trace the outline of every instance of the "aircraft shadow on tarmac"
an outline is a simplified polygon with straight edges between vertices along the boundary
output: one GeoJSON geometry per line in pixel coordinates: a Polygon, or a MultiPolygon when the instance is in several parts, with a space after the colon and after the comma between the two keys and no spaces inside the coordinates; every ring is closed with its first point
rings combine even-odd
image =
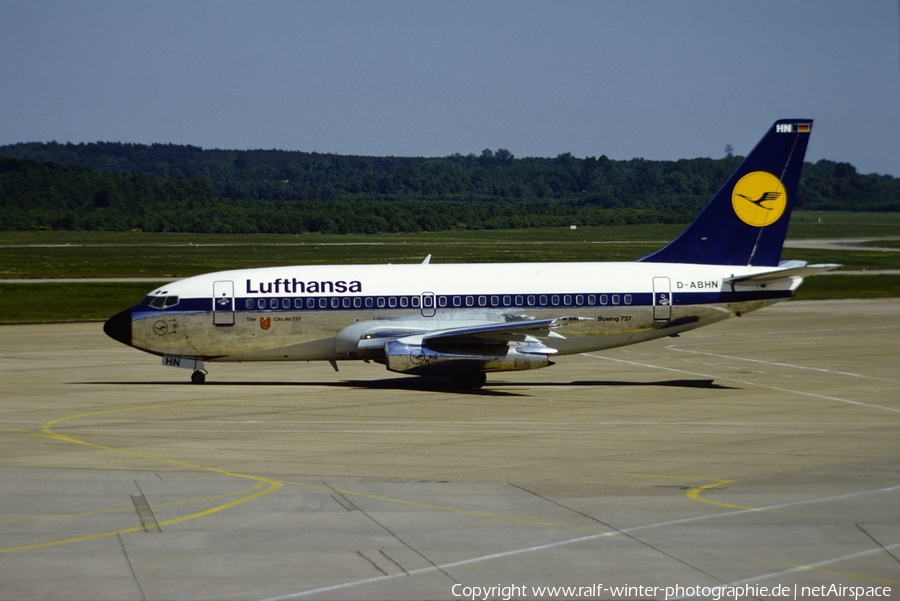
{"type": "MultiPolygon", "coordinates": [[[[202,387],[240,387],[245,386],[262,387],[271,386],[352,388],[378,390],[402,390],[492,396],[524,396],[523,392],[514,392],[514,389],[572,387],[595,388],[635,387],[673,387],[712,390],[731,390],[733,387],[716,384],[710,379],[686,379],[645,382],[598,380],[563,382],[489,382],[484,389],[467,389],[459,387],[453,380],[444,378],[415,377],[417,378],[394,378],[377,380],[314,381],[308,382],[274,381],[207,381],[202,387]]],[[[120,382],[105,381],[101,382],[80,382],[89,385],[164,386],[196,386],[188,381],[144,381],[120,382]]]]}

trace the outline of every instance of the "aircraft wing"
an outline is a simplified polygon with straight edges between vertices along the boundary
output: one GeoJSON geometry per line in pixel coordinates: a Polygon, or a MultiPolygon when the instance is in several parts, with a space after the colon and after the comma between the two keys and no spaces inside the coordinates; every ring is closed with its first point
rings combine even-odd
{"type": "Polygon", "coordinates": [[[822,264],[808,265],[802,261],[789,261],[781,264],[778,269],[757,274],[741,276],[734,276],[724,279],[724,283],[735,285],[764,285],[793,278],[802,277],[806,277],[838,268],[841,264],[822,264]]]}
{"type": "MultiPolygon", "coordinates": [[[[483,384],[485,371],[503,371],[511,369],[533,369],[551,365],[549,358],[559,350],[545,344],[539,337],[564,338],[552,330],[568,322],[586,319],[577,317],[561,317],[549,319],[516,319],[501,323],[491,322],[470,324],[462,327],[427,331],[384,340],[383,350],[385,363],[388,370],[421,375],[454,375],[476,388],[483,384]]],[[[361,346],[368,342],[361,340],[361,346]]]]}
{"type": "Polygon", "coordinates": [[[405,331],[401,328],[385,328],[379,325],[361,334],[358,349],[382,348],[386,341],[395,340],[406,344],[436,346],[496,343],[519,342],[519,352],[530,352],[540,354],[555,354],[557,351],[542,344],[536,337],[563,337],[552,331],[568,322],[586,319],[578,317],[560,317],[548,319],[526,319],[496,323],[471,324],[463,327],[434,330],[405,331]]]}
{"type": "Polygon", "coordinates": [[[427,332],[421,335],[422,342],[460,342],[469,341],[473,339],[490,340],[505,339],[520,340],[528,336],[554,336],[552,330],[563,325],[567,322],[586,318],[570,317],[535,320],[525,320],[501,323],[495,323],[427,332]]]}

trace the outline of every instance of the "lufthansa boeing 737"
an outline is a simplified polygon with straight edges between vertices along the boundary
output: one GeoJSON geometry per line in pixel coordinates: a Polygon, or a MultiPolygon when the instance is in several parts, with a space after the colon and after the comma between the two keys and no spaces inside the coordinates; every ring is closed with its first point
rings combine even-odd
{"type": "Polygon", "coordinates": [[[384,364],[388,370],[405,374],[453,376],[462,387],[478,388],[485,384],[487,372],[534,369],[553,365],[551,358],[627,345],[678,334],[790,298],[805,277],[837,265],[808,265],[800,261],[779,261],[813,122],[807,118],[777,121],[695,219],[679,236],[657,251],[634,262],[596,263],[440,264],[370,265],[298,266],[225,271],[187,278],[156,289],[138,304],[113,316],[105,323],[104,332],[117,341],[162,357],[162,364],[192,369],[192,382],[205,382],[205,362],[281,361],[326,361],[365,360],[384,364]]]}

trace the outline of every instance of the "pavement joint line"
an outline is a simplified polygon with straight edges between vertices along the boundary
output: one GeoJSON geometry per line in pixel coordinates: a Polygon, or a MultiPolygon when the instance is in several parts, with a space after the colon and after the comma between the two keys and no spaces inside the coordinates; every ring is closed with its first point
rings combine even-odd
{"type": "MultiPolygon", "coordinates": [[[[635,542],[648,548],[660,554],[710,578],[725,583],[720,578],[685,560],[661,548],[660,541],[654,541],[646,537],[640,538],[622,530],[596,517],[587,514],[567,506],[554,500],[515,484],[511,485],[548,502],[562,508],[585,517],[603,525],[635,542]]],[[[707,486],[717,486],[723,483],[728,483],[732,481],[720,481],[707,486]]]]}
{"type": "Polygon", "coordinates": [[[137,587],[141,595],[142,601],[146,601],[146,596],[141,585],[134,568],[132,561],[128,554],[121,536],[121,534],[117,534],[121,549],[125,558],[127,564],[137,587]]]}
{"type": "Polygon", "coordinates": [[[883,549],[896,561],[900,564],[900,558],[884,547],[884,545],[874,537],[859,523],[855,523],[855,526],[861,531],[870,539],[876,544],[883,549]]]}

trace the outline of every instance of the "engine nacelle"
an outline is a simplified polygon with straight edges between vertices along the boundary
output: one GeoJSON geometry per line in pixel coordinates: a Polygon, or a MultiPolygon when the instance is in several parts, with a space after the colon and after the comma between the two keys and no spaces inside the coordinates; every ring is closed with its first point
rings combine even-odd
{"type": "Polygon", "coordinates": [[[547,356],[557,351],[541,345],[529,345],[521,347],[500,345],[455,345],[435,348],[427,345],[409,344],[395,339],[384,343],[386,369],[394,372],[418,375],[451,375],[462,372],[491,372],[536,369],[553,365],[547,356]]]}

